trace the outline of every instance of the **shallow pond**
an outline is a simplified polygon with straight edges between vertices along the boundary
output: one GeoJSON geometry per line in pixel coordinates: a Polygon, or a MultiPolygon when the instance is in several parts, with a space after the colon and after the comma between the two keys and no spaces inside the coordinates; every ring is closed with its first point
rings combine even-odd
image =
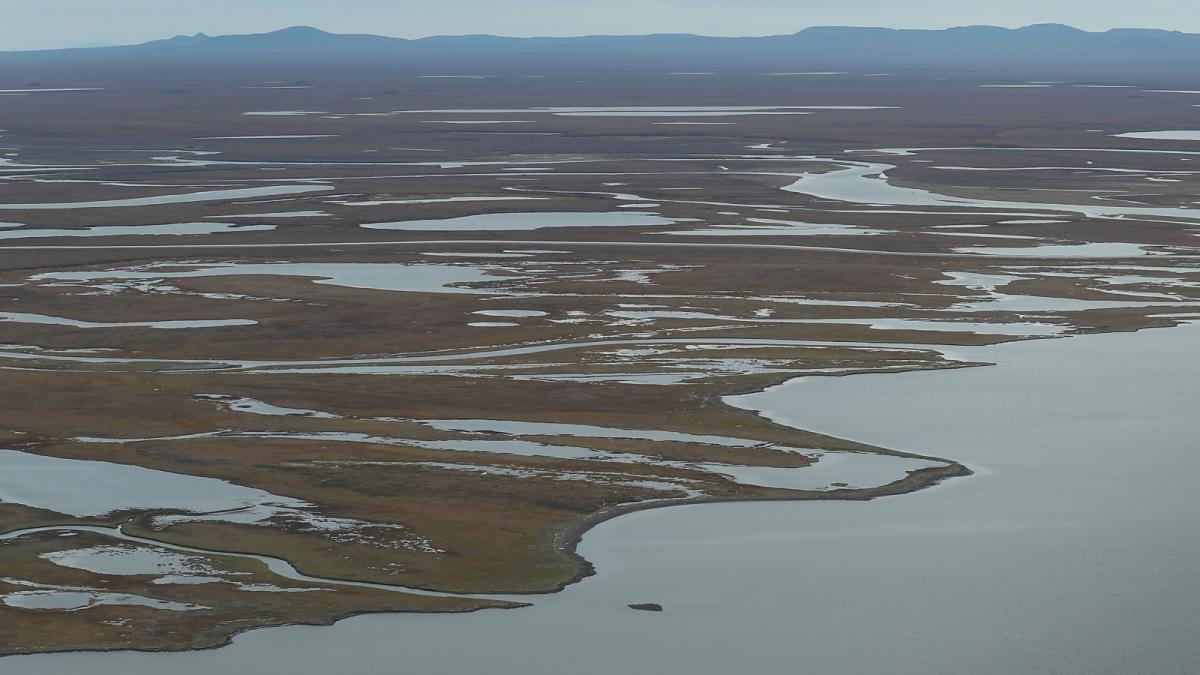
{"type": "MultiPolygon", "coordinates": [[[[52,280],[85,284],[105,281],[154,280],[222,276],[257,275],[290,276],[312,278],[314,283],[366,289],[415,292],[484,293],[495,292],[470,288],[463,284],[503,280],[500,276],[489,276],[488,268],[463,265],[449,265],[390,263],[281,263],[234,263],[159,265],[132,269],[116,269],[100,271],[71,271],[44,273],[30,278],[36,281],[52,280]]],[[[518,277],[505,277],[512,281],[518,277]]]]}
{"type": "Polygon", "coordinates": [[[652,226],[673,224],[677,222],[651,213],[635,212],[581,213],[569,212],[559,213],[545,212],[541,213],[494,213],[444,219],[403,221],[363,224],[363,228],[381,230],[453,231],[525,231],[545,228],[619,226],[652,226]]]}
{"type": "Polygon", "coordinates": [[[310,184],[308,185],[284,185],[234,189],[200,191],[189,193],[151,196],[147,197],[76,202],[48,203],[0,204],[0,209],[9,210],[68,210],[94,208],[114,208],[147,206],[243,199],[271,196],[303,194],[333,190],[333,186],[310,184]]]}
{"type": "Polygon", "coordinates": [[[1171,140],[1200,141],[1200,131],[1182,130],[1175,130],[1171,131],[1131,132],[1128,133],[1116,134],[1115,137],[1148,140],[1171,140]]]}
{"type": "Polygon", "coordinates": [[[93,322],[38,314],[5,312],[0,312],[0,322],[52,325],[86,329],[121,328],[187,329],[245,326],[257,325],[257,321],[246,319],[192,320],[175,320],[128,322],[93,322]]]}
{"type": "MultiPolygon", "coordinates": [[[[926,207],[970,207],[982,209],[1018,209],[1036,213],[1053,212],[1079,213],[1092,218],[1169,218],[1175,220],[1195,221],[1200,218],[1196,208],[1186,207],[1125,206],[1109,203],[1071,204],[991,200],[943,195],[921,189],[890,184],[887,173],[897,167],[891,164],[854,162],[849,168],[817,174],[804,174],[784,190],[808,195],[822,199],[872,205],[926,207]]],[[[894,153],[909,152],[895,149],[894,153]]]]}
{"type": "MultiPolygon", "coordinates": [[[[177,223],[175,224],[119,226],[96,226],[78,229],[50,229],[46,228],[6,230],[0,233],[0,239],[54,238],[63,237],[101,237],[155,235],[201,235],[275,230],[275,225],[239,225],[224,223],[177,223]]],[[[280,214],[263,214],[263,217],[276,216],[280,214]]]]}

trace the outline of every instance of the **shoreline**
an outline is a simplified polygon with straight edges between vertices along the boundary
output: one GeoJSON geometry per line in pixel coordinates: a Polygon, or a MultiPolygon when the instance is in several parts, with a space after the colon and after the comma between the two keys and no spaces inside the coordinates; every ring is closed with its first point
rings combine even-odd
{"type": "MultiPolygon", "coordinates": [[[[276,558],[289,565],[298,574],[319,583],[335,585],[365,585],[401,593],[411,592],[467,599],[495,600],[514,604],[509,607],[483,607],[467,610],[432,609],[407,611],[371,610],[354,611],[328,621],[316,622],[288,622],[275,625],[246,627],[229,633],[219,643],[208,646],[180,649],[70,649],[51,651],[26,651],[0,655],[0,660],[10,657],[73,653],[101,654],[116,653],[156,653],[169,654],[216,650],[230,646],[238,636],[255,631],[292,626],[328,627],[355,617],[382,614],[468,614],[490,609],[524,609],[535,604],[510,599],[514,597],[539,597],[557,594],[599,573],[592,562],[577,551],[587,533],[601,524],[632,513],[684,506],[762,502],[775,503],[825,501],[862,502],[917,493],[953,479],[974,476],[975,472],[960,462],[942,457],[928,456],[854,442],[871,448],[863,453],[940,462],[945,465],[914,470],[903,478],[884,485],[870,488],[842,488],[818,492],[759,487],[773,494],[750,495],[736,498],[705,496],[624,504],[588,514],[553,533],[551,541],[553,548],[577,564],[579,572],[550,589],[535,591],[487,590],[468,592],[455,592],[417,586],[396,586],[363,582],[343,578],[306,575],[284,558],[276,558]]],[[[1001,366],[998,362],[962,361],[935,367],[915,367],[879,372],[867,370],[844,373],[804,375],[797,377],[780,377],[719,396],[722,405],[751,413],[769,425],[791,433],[800,432],[825,435],[786,425],[766,417],[760,411],[730,406],[728,398],[759,393],[802,377],[848,377],[852,375],[927,372],[1001,366]]],[[[118,525],[109,528],[122,535],[154,544],[212,554],[256,558],[273,556],[215,549],[199,549],[137,535],[125,535],[118,525]]],[[[68,523],[0,532],[0,539],[22,532],[50,529],[95,528],[95,524],[68,523]]],[[[1074,338],[1080,335],[1044,336],[1002,341],[995,344],[1074,338]]],[[[1166,329],[1189,323],[1185,320],[1175,320],[1166,329]]],[[[1087,335],[1117,333],[1127,331],[1098,331],[1087,335]]],[[[1131,330],[1135,333],[1157,327],[1131,330]]]]}
{"type": "MultiPolygon", "coordinates": [[[[594,513],[557,532],[554,544],[584,566],[584,571],[555,590],[532,593],[523,593],[518,595],[541,596],[562,592],[570,586],[599,573],[588,560],[578,553],[578,546],[589,531],[603,523],[631,513],[680,506],[749,502],[870,501],[886,497],[913,494],[955,478],[973,476],[974,472],[962,463],[937,457],[928,457],[893,451],[900,455],[946,462],[946,466],[915,470],[904,478],[880,487],[854,490],[841,490],[792,496],[778,495],[738,498],[701,497],[667,502],[647,502],[617,507],[594,513]]],[[[250,627],[230,633],[217,645],[188,649],[72,649],[49,651],[25,651],[2,655],[0,659],[9,657],[75,653],[84,654],[146,653],[151,654],[176,654],[215,650],[230,646],[238,636],[261,630],[294,626],[328,627],[355,617],[386,614],[471,614],[490,609],[523,609],[534,604],[527,603],[514,607],[479,608],[470,610],[430,610],[403,612],[366,610],[353,612],[330,621],[315,623],[291,622],[270,626],[250,627]]],[[[76,523],[51,528],[95,527],[76,523]]],[[[969,367],[999,366],[999,363],[973,363],[969,367]]],[[[945,369],[915,368],[907,372],[945,369]]],[[[1,538],[23,530],[0,533],[1,538]]],[[[463,597],[468,595],[445,592],[446,595],[463,597]]],[[[761,391],[775,385],[769,385],[753,391],[761,391]]],[[[329,582],[347,581],[329,578],[329,582]]],[[[403,588],[397,587],[397,592],[403,592],[403,588]]],[[[785,382],[797,378],[784,378],[785,382]]]]}
{"type": "MultiPolygon", "coordinates": [[[[583,569],[579,574],[551,590],[518,593],[502,592],[459,593],[412,587],[392,587],[393,592],[405,593],[414,590],[470,599],[475,596],[506,595],[538,597],[557,594],[578,583],[599,573],[591,562],[578,553],[578,546],[589,531],[606,522],[622,516],[638,512],[684,506],[762,502],[780,503],[816,501],[872,501],[883,498],[911,494],[936,486],[950,479],[973,476],[974,472],[959,462],[949,462],[944,466],[916,470],[904,478],[876,488],[835,490],[827,493],[809,493],[803,496],[767,496],[738,498],[703,497],[659,503],[647,502],[619,507],[595,513],[557,532],[554,538],[555,546],[570,558],[579,562],[583,569]]],[[[0,655],[0,660],[11,657],[62,654],[100,654],[123,653],[178,654],[222,649],[231,645],[237,637],[256,631],[297,626],[329,627],[346,620],[363,616],[391,614],[470,614],[491,610],[519,610],[534,606],[533,602],[523,603],[506,599],[514,605],[506,607],[481,607],[464,610],[438,609],[404,611],[374,610],[355,611],[324,622],[288,622],[274,625],[244,627],[228,634],[216,645],[179,649],[73,649],[14,652],[0,655]]],[[[50,530],[71,530],[87,526],[71,524],[16,530],[0,533],[0,537],[19,536],[23,533],[50,530]]],[[[328,577],[311,577],[335,585],[360,582],[328,577]]],[[[207,550],[210,554],[243,556],[248,555],[229,551],[207,550]]],[[[156,544],[173,545],[151,539],[145,540],[156,544]]],[[[935,461],[947,461],[931,457],[935,461]]]]}
{"type": "MultiPolygon", "coordinates": [[[[634,503],[616,506],[589,514],[552,533],[551,544],[555,550],[575,563],[580,572],[550,589],[537,591],[494,591],[454,592],[416,586],[395,586],[369,583],[334,577],[321,577],[304,574],[286,559],[278,558],[298,574],[314,581],[334,585],[363,585],[403,593],[410,592],[468,599],[493,600],[514,604],[507,607],[483,607],[467,610],[433,609],[399,612],[384,610],[365,610],[352,612],[323,622],[289,622],[275,625],[246,627],[227,634],[218,644],[181,649],[71,649],[45,651],[26,651],[2,654],[0,658],[72,653],[102,654],[115,653],[156,653],[169,654],[216,650],[230,646],[238,636],[254,631],[293,626],[327,627],[352,618],[377,614],[466,614],[492,609],[514,610],[529,607],[535,603],[508,599],[512,597],[538,597],[556,594],[598,573],[593,563],[578,553],[578,547],[588,532],[603,523],[631,513],[667,508],[709,504],[763,502],[850,501],[873,501],[881,498],[915,493],[938,485],[950,479],[971,476],[975,472],[959,462],[939,457],[925,456],[873,446],[865,453],[941,462],[945,465],[914,470],[904,477],[885,485],[868,488],[841,488],[821,492],[759,487],[774,493],[736,498],[708,496],[634,503]]],[[[227,555],[255,559],[273,557],[247,553],[190,547],[142,536],[125,534],[121,529],[126,522],[110,527],[76,523],[50,525],[0,532],[0,540],[40,531],[84,528],[111,529],[118,535],[151,544],[215,555],[227,555]]],[[[780,377],[771,382],[721,396],[722,405],[731,407],[725,399],[764,391],[798,378],[780,377]]],[[[931,371],[994,366],[998,364],[981,362],[963,362],[959,365],[928,368],[915,367],[893,372],[931,371]]],[[[792,432],[805,431],[764,418],[759,411],[751,411],[769,425],[792,432]]],[[[872,371],[836,374],[839,378],[872,371]]]]}

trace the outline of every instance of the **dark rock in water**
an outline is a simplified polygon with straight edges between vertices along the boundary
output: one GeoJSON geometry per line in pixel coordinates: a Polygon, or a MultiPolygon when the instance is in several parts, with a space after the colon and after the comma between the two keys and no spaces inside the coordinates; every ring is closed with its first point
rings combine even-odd
{"type": "Polygon", "coordinates": [[[641,611],[660,612],[665,611],[662,605],[654,603],[644,603],[642,604],[631,604],[627,606],[633,609],[641,611]]]}

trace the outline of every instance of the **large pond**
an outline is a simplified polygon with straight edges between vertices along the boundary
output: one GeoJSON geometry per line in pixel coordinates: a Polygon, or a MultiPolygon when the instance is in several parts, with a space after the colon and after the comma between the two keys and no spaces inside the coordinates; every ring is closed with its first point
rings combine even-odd
{"type": "Polygon", "coordinates": [[[961,459],[978,473],[920,493],[865,503],[828,502],[724,504],[643,511],[608,522],[588,533],[580,549],[600,573],[560,594],[534,598],[536,607],[463,616],[387,615],[354,618],[331,628],[298,627],[249,633],[224,650],[179,654],[71,654],[5,659],[5,675],[156,673],[320,674],[471,673],[1036,673],[1191,673],[1200,661],[1200,573],[1195,563],[1200,553],[1200,447],[1200,361],[1195,358],[1200,326],[954,350],[956,356],[1001,365],[952,371],[802,379],[734,401],[789,424],[901,449],[961,459]],[[663,603],[663,613],[633,611],[627,603],[663,603]]]}

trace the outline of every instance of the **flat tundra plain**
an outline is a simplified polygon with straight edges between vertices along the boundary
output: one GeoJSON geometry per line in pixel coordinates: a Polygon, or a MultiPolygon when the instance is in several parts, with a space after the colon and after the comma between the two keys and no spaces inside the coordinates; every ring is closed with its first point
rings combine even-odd
{"type": "Polygon", "coordinates": [[[841,73],[471,72],[459,77],[330,69],[280,75],[250,68],[234,77],[160,72],[61,72],[36,87],[7,69],[0,116],[0,529],[0,655],[75,650],[178,650],[217,647],[246,629],[298,623],[325,624],[363,612],[521,610],[508,596],[554,592],[592,572],[574,547],[587,527],[630,510],[707,501],[865,499],[914,491],[970,473],[956,458],[909,454],[783,426],[723,401],[798,377],[983,366],[954,358],[954,347],[1169,326],[1200,313],[1200,154],[1193,83],[1164,79],[1111,82],[1082,77],[1051,83],[959,73],[841,73]]]}

